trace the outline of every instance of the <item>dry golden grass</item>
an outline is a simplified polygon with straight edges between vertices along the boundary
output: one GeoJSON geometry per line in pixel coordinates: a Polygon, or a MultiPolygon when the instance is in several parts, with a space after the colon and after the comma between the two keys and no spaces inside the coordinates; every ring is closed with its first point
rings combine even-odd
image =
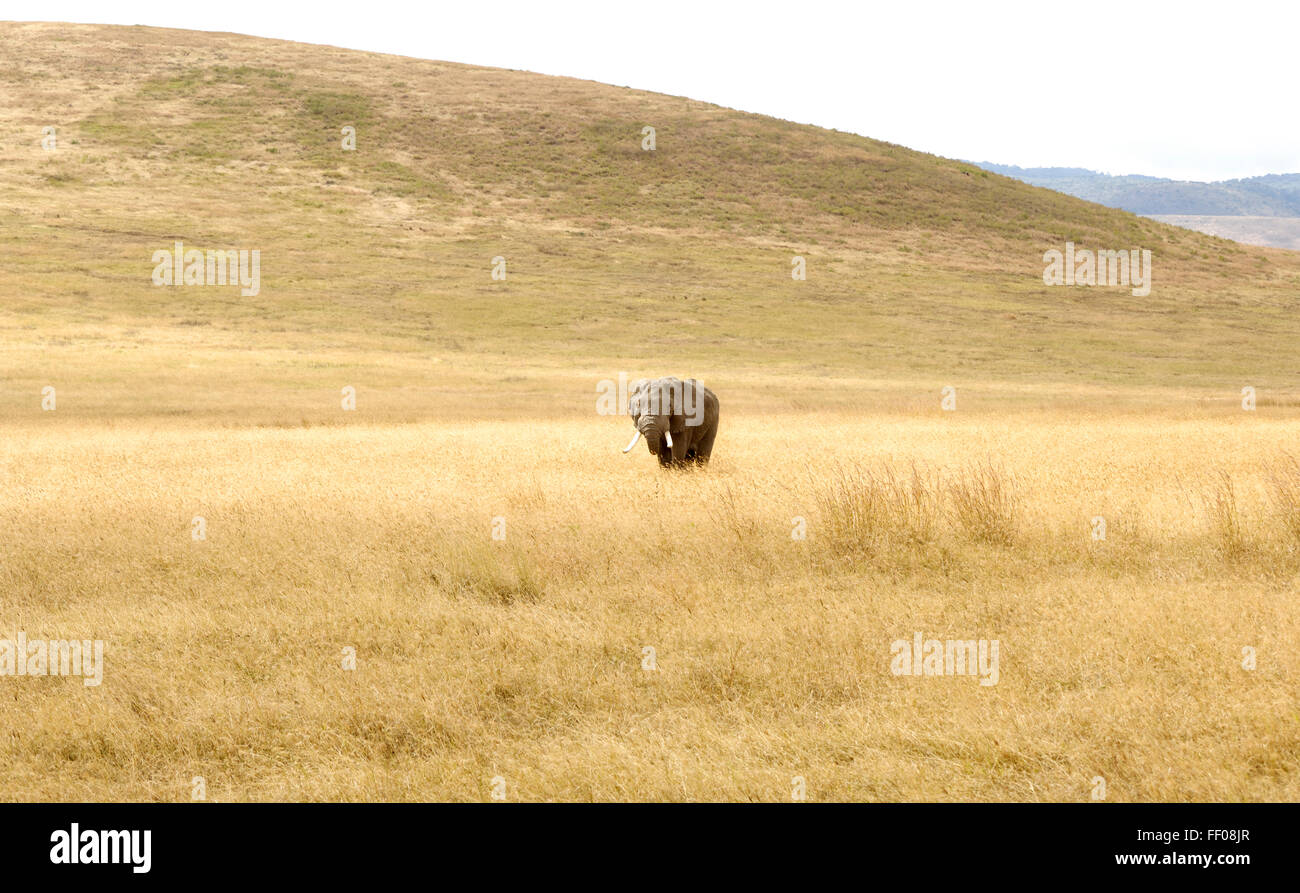
{"type": "Polygon", "coordinates": [[[1300,428],[1295,419],[1136,417],[1082,420],[1065,412],[964,416],[934,412],[930,417],[825,413],[727,420],[708,472],[661,473],[645,453],[617,454],[630,425],[612,418],[238,430],[170,425],[27,425],[6,430],[0,463],[12,485],[0,493],[1,634],[105,639],[105,683],[89,689],[75,679],[7,680],[0,715],[3,797],[17,799],[189,799],[191,777],[204,776],[210,799],[487,799],[491,777],[505,777],[509,800],[789,800],[795,775],[817,800],[1086,800],[1099,774],[1111,800],[1293,800],[1297,798],[1297,569],[1294,505],[1276,498],[1300,485],[1286,454],[1300,428]],[[932,637],[1000,640],[1000,682],[890,675],[890,643],[919,631],[932,637]],[[1225,483],[1233,493],[1231,549],[1224,542],[1225,483]],[[207,518],[207,541],[190,539],[192,516],[207,518]],[[1092,517],[1108,519],[1106,540],[1092,539],[1092,517]],[[343,647],[356,648],[357,670],[342,670],[343,647]],[[1258,668],[1242,669],[1245,646],[1257,648],[1258,668]],[[795,517],[807,519],[807,540],[792,539],[795,517]],[[505,541],[491,539],[494,517],[505,518],[505,541]],[[655,648],[656,670],[642,669],[644,647],[655,648]]]}

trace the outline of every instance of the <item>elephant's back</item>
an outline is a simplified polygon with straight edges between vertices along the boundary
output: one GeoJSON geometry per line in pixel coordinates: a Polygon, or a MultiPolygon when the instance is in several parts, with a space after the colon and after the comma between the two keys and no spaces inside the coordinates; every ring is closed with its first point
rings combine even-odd
{"type": "Polygon", "coordinates": [[[710,388],[701,385],[701,389],[703,390],[706,413],[711,412],[716,416],[720,409],[720,402],[716,394],[710,388]]]}

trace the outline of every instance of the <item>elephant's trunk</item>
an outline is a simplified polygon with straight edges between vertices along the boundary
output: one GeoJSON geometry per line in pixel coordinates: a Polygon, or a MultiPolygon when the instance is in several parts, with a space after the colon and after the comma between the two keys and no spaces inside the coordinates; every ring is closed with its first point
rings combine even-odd
{"type": "Polygon", "coordinates": [[[667,433],[669,419],[665,416],[656,416],[646,415],[639,418],[637,426],[640,433],[645,437],[648,448],[652,453],[658,453],[661,440],[667,433]]]}

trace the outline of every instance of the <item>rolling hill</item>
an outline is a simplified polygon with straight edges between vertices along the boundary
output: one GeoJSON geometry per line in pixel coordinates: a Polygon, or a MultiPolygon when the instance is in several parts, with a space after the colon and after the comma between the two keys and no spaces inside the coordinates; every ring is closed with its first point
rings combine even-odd
{"type": "Polygon", "coordinates": [[[577,389],[572,405],[586,407],[591,381],[624,368],[668,368],[734,382],[765,401],[793,374],[830,401],[897,400],[899,382],[986,381],[988,393],[1061,388],[1237,390],[1244,379],[1277,391],[1300,386],[1300,367],[1287,349],[1299,334],[1300,259],[1175,228],[878,140],[728,110],[703,102],[576,80],[244,37],[147,28],[11,23],[0,25],[4,99],[0,109],[0,275],[3,285],[0,414],[37,413],[30,396],[57,373],[87,411],[297,421],[346,374],[373,388],[372,411],[393,418],[423,418],[471,395],[489,393],[504,414],[577,389]],[[1043,253],[1070,240],[1082,248],[1152,250],[1156,287],[1143,299],[1122,288],[1053,288],[1042,284],[1043,253]],[[178,241],[191,248],[260,250],[261,288],[154,286],[152,255],[178,241]],[[790,278],[795,255],[807,258],[807,281],[790,278]],[[343,150],[341,131],[355,127],[356,151],[343,150]],[[646,126],[655,127],[656,148],[641,149],[646,126]],[[496,257],[505,258],[506,280],[491,278],[496,257]],[[50,126],[57,144],[41,147],[50,126]]]}

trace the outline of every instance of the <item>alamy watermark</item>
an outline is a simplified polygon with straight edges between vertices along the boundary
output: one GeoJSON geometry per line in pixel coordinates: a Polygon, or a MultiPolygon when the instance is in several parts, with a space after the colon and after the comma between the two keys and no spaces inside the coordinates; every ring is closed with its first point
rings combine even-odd
{"type": "Polygon", "coordinates": [[[160,249],[153,253],[152,262],[156,265],[151,276],[155,286],[229,285],[239,284],[244,297],[256,296],[260,290],[260,249],[241,249],[211,250],[185,249],[182,241],[176,241],[172,250],[160,249]]]}
{"type": "Polygon", "coordinates": [[[28,640],[26,632],[18,632],[16,639],[0,639],[0,676],[82,676],[86,687],[100,686],[103,678],[104,641],[100,640],[28,640]]]}
{"type": "Polygon", "coordinates": [[[1046,265],[1042,281],[1047,285],[1087,286],[1102,285],[1131,287],[1133,296],[1144,297],[1150,294],[1152,282],[1151,250],[1147,249],[1124,251],[1076,249],[1073,242],[1066,242],[1064,252],[1051,248],[1043,254],[1043,261],[1046,265]]]}
{"type": "Polygon", "coordinates": [[[151,868],[151,830],[124,829],[120,830],[107,830],[81,829],[78,823],[71,823],[68,830],[56,830],[50,836],[51,848],[49,857],[52,864],[124,864],[132,866],[132,872],[136,874],[147,874],[151,868]]]}
{"type": "Polygon", "coordinates": [[[931,676],[978,675],[980,686],[995,686],[999,680],[999,640],[951,640],[925,639],[921,632],[916,632],[912,640],[895,640],[891,645],[892,660],[890,666],[892,674],[900,676],[931,676]]]}
{"type": "Polygon", "coordinates": [[[596,384],[596,413],[603,416],[620,415],[630,411],[637,415],[684,415],[688,425],[697,426],[703,422],[705,412],[703,390],[695,380],[696,387],[687,387],[684,381],[676,378],[631,380],[626,372],[619,372],[616,379],[601,379],[596,384]]]}

